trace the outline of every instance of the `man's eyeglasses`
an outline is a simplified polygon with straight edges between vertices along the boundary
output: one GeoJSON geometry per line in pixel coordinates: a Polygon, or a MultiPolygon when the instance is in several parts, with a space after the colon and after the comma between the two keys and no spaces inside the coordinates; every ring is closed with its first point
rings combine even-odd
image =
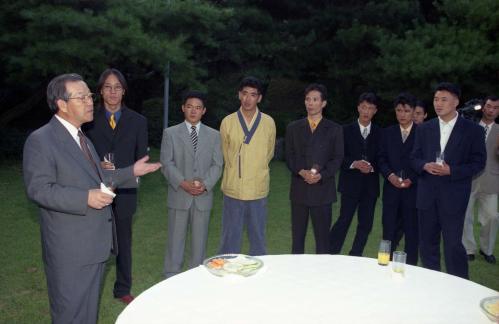
{"type": "Polygon", "coordinates": [[[102,89],[106,92],[121,92],[123,91],[123,87],[121,85],[113,86],[115,87],[108,85],[104,85],[102,89]]]}
{"type": "Polygon", "coordinates": [[[68,97],[66,101],[72,99],[76,99],[82,101],[80,102],[91,101],[95,101],[95,97],[93,93],[88,93],[88,94],[80,96],[74,97],[68,97]]]}

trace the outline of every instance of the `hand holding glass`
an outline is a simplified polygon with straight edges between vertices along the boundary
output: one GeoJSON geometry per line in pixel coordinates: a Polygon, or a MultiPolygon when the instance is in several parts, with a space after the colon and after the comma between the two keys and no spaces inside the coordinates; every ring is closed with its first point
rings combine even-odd
{"type": "Polygon", "coordinates": [[[115,168],[114,164],[115,162],[114,153],[109,152],[104,155],[105,168],[110,170],[114,170],[115,168]]]}
{"type": "Polygon", "coordinates": [[[403,187],[406,185],[402,182],[406,179],[405,171],[403,170],[401,170],[397,173],[398,179],[399,182],[401,187],[403,187]]]}
{"type": "Polygon", "coordinates": [[[443,165],[444,161],[444,152],[438,151],[436,153],[436,157],[435,162],[440,165],[443,165]]]}
{"type": "Polygon", "coordinates": [[[319,171],[319,165],[314,163],[311,168],[310,171],[313,174],[311,175],[316,175],[319,171]]]}

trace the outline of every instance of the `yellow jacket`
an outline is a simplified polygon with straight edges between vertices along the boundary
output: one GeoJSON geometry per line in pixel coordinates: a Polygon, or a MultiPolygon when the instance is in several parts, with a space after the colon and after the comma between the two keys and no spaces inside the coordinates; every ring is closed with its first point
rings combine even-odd
{"type": "Polygon", "coordinates": [[[236,112],[225,117],[222,121],[220,131],[222,142],[222,147],[225,164],[223,178],[221,188],[224,194],[232,198],[243,200],[254,200],[263,198],[268,195],[270,178],[269,173],[269,163],[273,157],[274,151],[276,131],[274,120],[269,115],[262,113],[261,120],[249,144],[243,143],[245,136],[244,132],[241,126],[236,112]]]}

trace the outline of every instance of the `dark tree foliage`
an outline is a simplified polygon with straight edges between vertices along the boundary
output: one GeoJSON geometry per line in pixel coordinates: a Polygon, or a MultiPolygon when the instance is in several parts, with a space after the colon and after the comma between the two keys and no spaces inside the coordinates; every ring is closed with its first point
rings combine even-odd
{"type": "Polygon", "coordinates": [[[321,82],[327,85],[330,95],[325,115],[343,123],[353,120],[356,115],[356,99],[362,91],[375,91],[382,99],[376,122],[386,125],[394,121],[391,102],[399,92],[410,91],[431,105],[432,94],[431,87],[441,80],[456,82],[463,87],[464,100],[498,92],[499,76],[499,3],[495,0],[441,0],[437,1],[395,0],[361,1],[239,0],[185,1],[163,0],[64,0],[55,1],[20,0],[1,2],[0,7],[0,74],[0,125],[21,130],[32,129],[44,123],[50,117],[43,94],[48,80],[59,73],[74,72],[82,74],[93,89],[100,72],[107,67],[116,67],[125,73],[131,88],[126,99],[130,107],[144,113],[156,130],[153,136],[158,137],[162,127],[162,101],[165,67],[170,63],[170,125],[182,120],[180,95],[184,90],[193,88],[208,91],[206,123],[217,128],[223,116],[238,109],[237,84],[244,75],[254,75],[264,80],[266,91],[261,108],[275,118],[279,135],[283,135],[287,123],[304,115],[303,90],[309,82],[321,82]]]}

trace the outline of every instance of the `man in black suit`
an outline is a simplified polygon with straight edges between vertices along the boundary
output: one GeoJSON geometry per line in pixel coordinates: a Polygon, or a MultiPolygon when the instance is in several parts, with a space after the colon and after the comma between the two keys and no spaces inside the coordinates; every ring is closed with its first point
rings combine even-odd
{"type": "Polygon", "coordinates": [[[323,118],[323,111],[327,103],[327,90],[325,86],[320,84],[311,84],[305,90],[305,104],[307,112],[307,118],[301,119],[291,123],[287,128],[286,135],[286,161],[291,174],[291,185],[290,190],[292,230],[292,254],[303,254],[309,216],[311,217],[315,237],[317,254],[326,254],[329,250],[329,229],[331,225],[332,203],[336,201],[335,175],[341,164],[343,157],[343,134],[342,127],[334,122],[323,118]]]}
{"type": "Polygon", "coordinates": [[[358,207],[358,223],[355,238],[349,255],[361,256],[370,232],[372,228],[376,201],[379,194],[379,176],[377,166],[377,158],[381,129],[371,121],[377,111],[377,96],[373,93],[364,93],[359,97],[357,110],[359,114],[358,120],[351,124],[344,126],[343,132],[344,138],[344,157],[339,176],[338,190],[341,194],[341,202],[340,215],[330,232],[330,254],[339,254],[343,245],[354,214],[358,207]]]}
{"type": "MultiPolygon", "coordinates": [[[[101,74],[98,84],[98,90],[101,96],[101,104],[94,117],[94,121],[86,125],[86,132],[94,144],[97,152],[102,160],[106,153],[114,153],[114,166],[109,163],[102,163],[103,168],[122,168],[131,165],[147,154],[148,138],[146,118],[125,106],[123,102],[123,97],[128,90],[126,81],[121,72],[115,69],[107,69],[101,74]]],[[[135,298],[130,294],[132,278],[131,263],[132,217],[136,210],[137,204],[137,188],[119,188],[114,192],[118,195],[114,198],[113,209],[116,219],[118,247],[119,252],[116,259],[116,281],[114,287],[114,297],[127,304],[135,298]]]]}
{"type": "Polygon", "coordinates": [[[456,109],[459,103],[460,91],[456,85],[444,82],[437,85],[433,101],[435,111],[438,117],[430,120],[417,127],[415,143],[411,157],[412,168],[419,174],[417,193],[417,205],[419,221],[420,245],[420,255],[424,267],[435,270],[440,271],[440,237],[442,236],[447,273],[468,279],[468,267],[466,251],[462,243],[463,227],[467,205],[470,196],[472,177],[485,168],[486,154],[483,128],[470,121],[458,116],[456,109]]]}
{"type": "Polygon", "coordinates": [[[410,166],[410,156],[414,143],[416,124],[412,121],[416,100],[411,94],[402,93],[394,100],[394,109],[398,123],[383,130],[378,160],[379,171],[385,179],[385,183],[383,187],[383,211],[382,215],[383,231],[383,239],[392,241],[391,247],[392,251],[396,250],[400,238],[399,227],[405,236],[405,250],[408,264],[416,265],[418,258],[418,223],[416,205],[416,185],[417,175],[410,166]]]}

